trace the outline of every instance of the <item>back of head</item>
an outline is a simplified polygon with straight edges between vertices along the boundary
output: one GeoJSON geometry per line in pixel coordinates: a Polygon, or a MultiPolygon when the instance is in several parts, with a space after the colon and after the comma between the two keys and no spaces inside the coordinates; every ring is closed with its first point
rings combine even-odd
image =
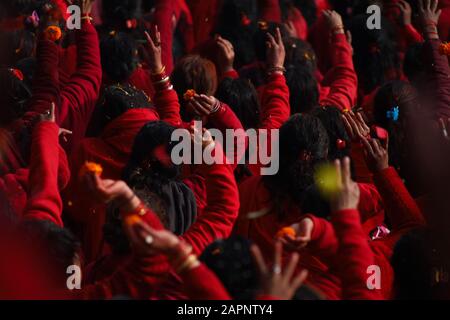
{"type": "Polygon", "coordinates": [[[0,125],[2,126],[6,125],[19,118],[26,112],[28,106],[28,102],[31,97],[31,90],[26,83],[22,72],[18,69],[6,68],[0,68],[0,86],[3,92],[0,96],[0,125]]]}
{"type": "Polygon", "coordinates": [[[118,29],[126,29],[126,21],[129,20],[138,19],[140,16],[141,0],[108,0],[106,1],[102,1],[102,19],[104,22],[104,24],[111,28],[118,29]]]}
{"type": "Polygon", "coordinates": [[[236,79],[226,78],[220,83],[216,94],[216,98],[230,106],[243,125],[244,129],[257,128],[259,123],[259,114],[260,108],[256,90],[253,85],[249,80],[240,78],[236,79]]]}
{"type": "MultiPolygon", "coordinates": [[[[282,210],[286,201],[299,205],[303,203],[307,190],[314,186],[314,173],[317,165],[327,160],[329,143],[327,131],[317,117],[306,114],[297,114],[292,116],[280,129],[279,148],[279,162],[280,164],[278,173],[272,176],[263,176],[264,183],[273,196],[273,207],[277,210],[282,210]]],[[[282,211],[278,212],[282,215],[282,211]]]]}
{"type": "Polygon", "coordinates": [[[311,112],[318,104],[319,97],[318,84],[314,74],[311,68],[308,66],[297,64],[287,66],[286,75],[286,82],[289,88],[290,94],[290,100],[291,114],[311,112]]]}
{"type": "Polygon", "coordinates": [[[103,38],[100,45],[101,49],[101,56],[102,68],[107,77],[107,79],[116,83],[121,83],[127,80],[132,74],[138,65],[137,50],[137,45],[131,35],[123,32],[119,32],[111,31],[111,33],[103,38]]]}
{"type": "Polygon", "coordinates": [[[200,257],[201,261],[216,274],[232,297],[237,300],[250,300],[255,299],[259,288],[259,280],[257,268],[250,251],[250,244],[249,240],[239,237],[231,237],[224,240],[217,240],[206,248],[200,257]]]}
{"type": "Polygon", "coordinates": [[[368,16],[364,14],[356,16],[350,21],[349,28],[352,34],[352,43],[354,50],[354,56],[355,70],[359,76],[360,86],[367,94],[387,81],[400,78],[400,62],[392,32],[392,28],[388,21],[383,18],[381,20],[381,29],[368,29],[366,25],[368,16]]]}
{"type": "MultiPolygon", "coordinates": [[[[180,59],[176,64],[171,76],[171,80],[178,95],[180,103],[183,105],[184,101],[183,96],[186,91],[192,89],[198,94],[204,94],[210,96],[214,95],[217,89],[218,82],[216,68],[214,63],[197,55],[187,55],[180,59]]],[[[184,107],[180,110],[184,119],[187,120],[184,107]]]]}
{"type": "Polygon", "coordinates": [[[256,31],[257,21],[257,1],[253,0],[225,0],[220,10],[219,21],[213,33],[218,34],[232,43],[236,53],[236,57],[234,62],[237,69],[252,62],[255,58],[255,54],[252,41],[254,32],[256,31]]]}
{"type": "Polygon", "coordinates": [[[342,159],[347,156],[350,156],[350,149],[351,141],[349,137],[346,129],[342,120],[342,114],[340,110],[336,107],[330,106],[316,108],[312,113],[315,116],[320,119],[321,122],[328,133],[329,141],[328,158],[329,160],[342,159]]]}

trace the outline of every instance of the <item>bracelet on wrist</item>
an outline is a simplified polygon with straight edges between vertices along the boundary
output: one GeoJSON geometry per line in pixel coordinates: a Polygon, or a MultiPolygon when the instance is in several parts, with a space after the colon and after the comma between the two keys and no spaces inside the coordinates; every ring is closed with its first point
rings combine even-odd
{"type": "Polygon", "coordinates": [[[190,270],[200,265],[200,263],[197,258],[194,254],[190,254],[178,268],[176,268],[176,272],[179,274],[187,270],[190,270]]]}
{"type": "Polygon", "coordinates": [[[278,72],[282,74],[284,74],[286,71],[287,70],[283,67],[272,67],[267,70],[267,73],[269,76],[273,74],[273,73],[277,73],[278,72]]]}
{"type": "MultiPolygon", "coordinates": [[[[142,202],[140,201],[139,205],[134,209],[130,211],[123,210],[121,209],[121,212],[123,216],[129,216],[134,215],[143,216],[147,213],[147,209],[146,205],[142,202]]],[[[133,200],[136,195],[135,195],[127,201],[127,203],[133,200]]],[[[122,208],[124,206],[122,205],[120,208],[122,208]]]]}
{"type": "Polygon", "coordinates": [[[152,72],[151,75],[154,76],[161,76],[163,74],[165,75],[166,66],[164,66],[157,72],[152,72]]]}

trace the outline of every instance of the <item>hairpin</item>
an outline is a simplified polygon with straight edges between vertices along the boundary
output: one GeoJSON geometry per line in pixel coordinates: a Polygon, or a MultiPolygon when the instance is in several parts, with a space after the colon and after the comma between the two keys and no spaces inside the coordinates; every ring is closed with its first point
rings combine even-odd
{"type": "Polygon", "coordinates": [[[247,26],[251,24],[251,19],[249,19],[247,15],[244,13],[242,13],[241,19],[241,23],[243,26],[247,26]]]}
{"type": "Polygon", "coordinates": [[[116,36],[117,32],[115,30],[111,30],[109,33],[109,35],[113,37],[116,36]]]}
{"type": "Polygon", "coordinates": [[[386,112],[386,116],[389,120],[390,119],[395,122],[398,120],[399,116],[399,108],[400,107],[396,106],[390,109],[386,112]]]}
{"type": "Polygon", "coordinates": [[[268,23],[265,21],[258,21],[258,28],[261,30],[268,30],[268,23]]]}
{"type": "Polygon", "coordinates": [[[346,148],[346,141],[341,139],[337,139],[336,142],[336,146],[338,150],[342,150],[346,148]]]}
{"type": "Polygon", "coordinates": [[[36,28],[39,26],[40,19],[38,14],[37,11],[33,11],[31,15],[26,18],[26,22],[32,25],[36,28]]]}
{"type": "Polygon", "coordinates": [[[14,77],[21,81],[25,80],[24,79],[24,76],[21,70],[17,69],[12,69],[13,68],[9,69],[9,70],[14,77]]]}

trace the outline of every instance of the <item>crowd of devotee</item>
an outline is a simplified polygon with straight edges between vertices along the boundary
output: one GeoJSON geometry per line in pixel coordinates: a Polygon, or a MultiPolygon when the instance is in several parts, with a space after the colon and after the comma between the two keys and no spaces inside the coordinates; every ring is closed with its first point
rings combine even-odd
{"type": "Polygon", "coordinates": [[[0,2],[0,273],[0,299],[72,299],[203,300],[345,300],[450,299],[450,42],[450,0],[10,0],[0,2]]]}

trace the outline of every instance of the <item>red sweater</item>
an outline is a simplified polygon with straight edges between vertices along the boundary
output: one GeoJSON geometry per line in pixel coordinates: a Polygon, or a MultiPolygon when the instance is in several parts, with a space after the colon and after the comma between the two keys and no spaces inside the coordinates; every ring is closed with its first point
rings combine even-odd
{"type": "Polygon", "coordinates": [[[63,224],[61,217],[62,207],[62,201],[59,194],[58,183],[58,170],[59,162],[58,158],[59,152],[58,148],[59,144],[58,138],[59,128],[55,123],[49,122],[40,122],[35,126],[31,150],[32,156],[30,165],[29,184],[27,207],[23,217],[24,220],[45,220],[53,222],[62,228],[63,224]]]}
{"type": "Polygon", "coordinates": [[[58,71],[58,46],[50,41],[40,41],[37,53],[37,64],[38,68],[36,72],[33,87],[33,93],[32,102],[44,100],[49,104],[42,104],[31,103],[32,107],[22,120],[22,125],[30,125],[37,114],[41,114],[48,110],[50,106],[50,102],[56,102],[56,121],[59,126],[72,131],[73,133],[70,137],[68,143],[63,143],[64,149],[70,154],[74,146],[84,137],[87,126],[98,97],[101,83],[102,72],[101,67],[98,37],[95,28],[89,23],[84,20],[81,29],[76,31],[78,56],[77,69],[64,86],[60,87],[60,81],[58,71]],[[59,92],[60,95],[58,99],[54,97],[59,92]]]}
{"type": "Polygon", "coordinates": [[[356,105],[358,81],[353,65],[352,50],[344,34],[334,34],[332,37],[332,47],[330,48],[329,55],[331,59],[331,68],[324,76],[322,85],[330,87],[329,92],[326,98],[320,101],[320,105],[327,106],[335,106],[342,110],[349,109],[356,105]]]}
{"type": "MultiPolygon", "coordinates": [[[[387,237],[367,242],[367,235],[365,234],[364,240],[366,244],[368,243],[373,254],[373,264],[379,266],[381,270],[381,290],[379,290],[379,297],[386,299],[393,298],[392,285],[394,276],[390,261],[396,242],[404,235],[413,229],[424,225],[424,220],[419,209],[403,184],[401,179],[393,168],[388,168],[377,174],[374,177],[375,182],[383,198],[391,224],[391,232],[387,237]]],[[[339,234],[333,228],[329,222],[323,219],[310,216],[314,222],[314,228],[311,243],[307,246],[327,265],[341,266],[342,262],[342,257],[349,255],[340,252],[339,245],[339,234]]],[[[352,241],[359,246],[363,245],[360,236],[353,237],[354,232],[348,233],[349,241],[352,241]]],[[[351,258],[351,260],[355,260],[352,264],[356,263],[365,256],[362,252],[351,258]]],[[[352,272],[344,272],[347,274],[357,274],[356,269],[352,272]]],[[[360,274],[360,279],[364,276],[366,280],[368,276],[360,274]]],[[[368,253],[366,250],[366,257],[368,253]]]]}
{"type": "MultiPolygon", "coordinates": [[[[250,238],[262,248],[265,257],[269,262],[273,255],[273,240],[276,234],[281,228],[296,222],[302,214],[298,208],[286,204],[286,212],[290,212],[281,222],[278,218],[272,211],[271,197],[260,177],[254,177],[249,179],[239,186],[241,203],[239,218],[235,226],[234,233],[250,238]],[[249,213],[256,213],[257,216],[262,215],[258,218],[250,219],[247,217],[249,213]]],[[[316,257],[317,250],[311,250],[307,249],[302,255],[301,266],[309,270],[308,284],[319,289],[330,299],[338,299],[342,297],[341,289],[339,279],[336,274],[328,272],[329,267],[320,259],[316,257]]],[[[375,213],[382,210],[379,201],[379,197],[373,187],[369,185],[360,185],[361,195],[359,207],[361,213],[359,218],[366,223],[372,223],[371,218],[375,216],[379,220],[380,213],[375,213]]],[[[365,232],[366,236],[368,227],[367,226],[365,232]]],[[[333,239],[330,243],[336,243],[333,239]]],[[[329,240],[325,239],[325,243],[329,240]]]]}

